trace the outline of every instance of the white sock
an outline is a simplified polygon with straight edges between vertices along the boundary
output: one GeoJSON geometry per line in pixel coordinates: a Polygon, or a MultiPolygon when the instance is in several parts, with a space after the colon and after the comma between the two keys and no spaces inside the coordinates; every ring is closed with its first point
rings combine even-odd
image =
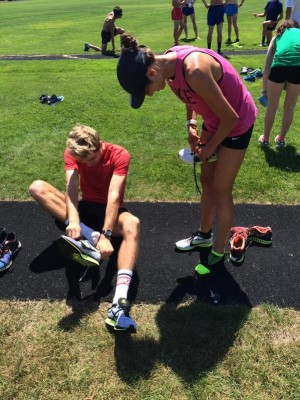
{"type": "MultiPolygon", "coordinates": [[[[100,237],[100,233],[101,232],[95,231],[84,224],[82,223],[80,223],[81,230],[82,234],[91,244],[95,246],[98,242],[100,237]]],[[[67,218],[66,223],[65,221],[66,227],[69,223],[69,221],[67,218]]]]}
{"type": "Polygon", "coordinates": [[[133,271],[126,269],[122,269],[118,271],[117,276],[116,287],[115,294],[113,300],[113,304],[117,304],[119,299],[122,298],[127,298],[128,291],[131,280],[133,273],[133,271]]]}

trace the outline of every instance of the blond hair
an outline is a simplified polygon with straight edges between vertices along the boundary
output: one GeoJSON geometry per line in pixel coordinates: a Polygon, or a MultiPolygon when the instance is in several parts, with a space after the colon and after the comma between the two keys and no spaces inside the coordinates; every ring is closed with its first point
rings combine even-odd
{"type": "Polygon", "coordinates": [[[88,126],[82,125],[76,125],[71,131],[67,140],[67,148],[71,155],[76,156],[83,159],[87,157],[92,153],[99,150],[101,141],[99,135],[96,130],[88,126]]]}

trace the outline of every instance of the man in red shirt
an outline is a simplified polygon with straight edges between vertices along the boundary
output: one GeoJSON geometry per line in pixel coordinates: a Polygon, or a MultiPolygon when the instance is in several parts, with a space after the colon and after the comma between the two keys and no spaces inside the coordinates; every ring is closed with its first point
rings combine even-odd
{"type": "Polygon", "coordinates": [[[56,219],[65,225],[66,235],[62,236],[60,240],[62,249],[66,255],[86,266],[92,266],[99,265],[100,261],[110,256],[114,250],[111,241],[112,236],[123,238],[119,251],[117,264],[118,272],[115,293],[112,306],[109,310],[106,324],[117,330],[136,331],[136,324],[129,314],[130,305],[127,299],[127,295],[136,260],[138,250],[139,228],[139,219],[123,207],[126,181],[130,160],[130,156],[127,150],[120,146],[102,141],[96,131],[90,127],[82,125],[73,128],[69,135],[64,156],[64,161],[66,177],[66,191],[65,195],[48,183],[40,180],[34,181],[28,191],[41,207],[56,219]],[[82,193],[79,201],[79,189],[82,193]]]}

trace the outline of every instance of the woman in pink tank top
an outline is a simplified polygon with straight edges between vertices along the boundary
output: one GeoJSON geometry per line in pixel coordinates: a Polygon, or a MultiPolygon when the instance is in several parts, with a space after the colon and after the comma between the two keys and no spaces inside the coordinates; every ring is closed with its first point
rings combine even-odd
{"type": "Polygon", "coordinates": [[[229,62],[214,51],[190,46],[176,46],[168,50],[162,55],[156,55],[149,49],[139,45],[134,37],[126,33],[121,36],[122,51],[117,68],[118,81],[126,92],[130,93],[130,103],[133,108],[139,108],[143,103],[145,96],[152,96],[155,92],[163,90],[167,83],[176,96],[185,104],[187,119],[186,124],[188,139],[191,149],[201,161],[201,176],[200,180],[202,188],[201,203],[201,220],[199,228],[191,238],[181,240],[176,243],[176,247],[182,251],[189,251],[196,247],[207,247],[214,244],[207,261],[196,266],[196,272],[200,275],[212,272],[218,265],[224,265],[224,254],[229,232],[233,224],[234,212],[234,205],[232,195],[233,185],[242,163],[250,140],[257,113],[257,109],[251,96],[238,74],[229,62]],[[217,221],[215,239],[213,244],[212,233],[213,217],[215,212],[217,221]],[[197,115],[202,117],[202,129],[198,127],[197,115]],[[216,153],[218,159],[214,162],[210,162],[210,157],[216,153]]]}

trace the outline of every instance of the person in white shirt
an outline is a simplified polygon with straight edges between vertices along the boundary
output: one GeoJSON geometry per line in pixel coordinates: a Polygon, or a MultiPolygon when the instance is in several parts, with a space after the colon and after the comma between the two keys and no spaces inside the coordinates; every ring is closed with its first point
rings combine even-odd
{"type": "Polygon", "coordinates": [[[286,19],[293,19],[300,23],[300,0],[287,0],[285,1],[286,13],[286,19]]]}

